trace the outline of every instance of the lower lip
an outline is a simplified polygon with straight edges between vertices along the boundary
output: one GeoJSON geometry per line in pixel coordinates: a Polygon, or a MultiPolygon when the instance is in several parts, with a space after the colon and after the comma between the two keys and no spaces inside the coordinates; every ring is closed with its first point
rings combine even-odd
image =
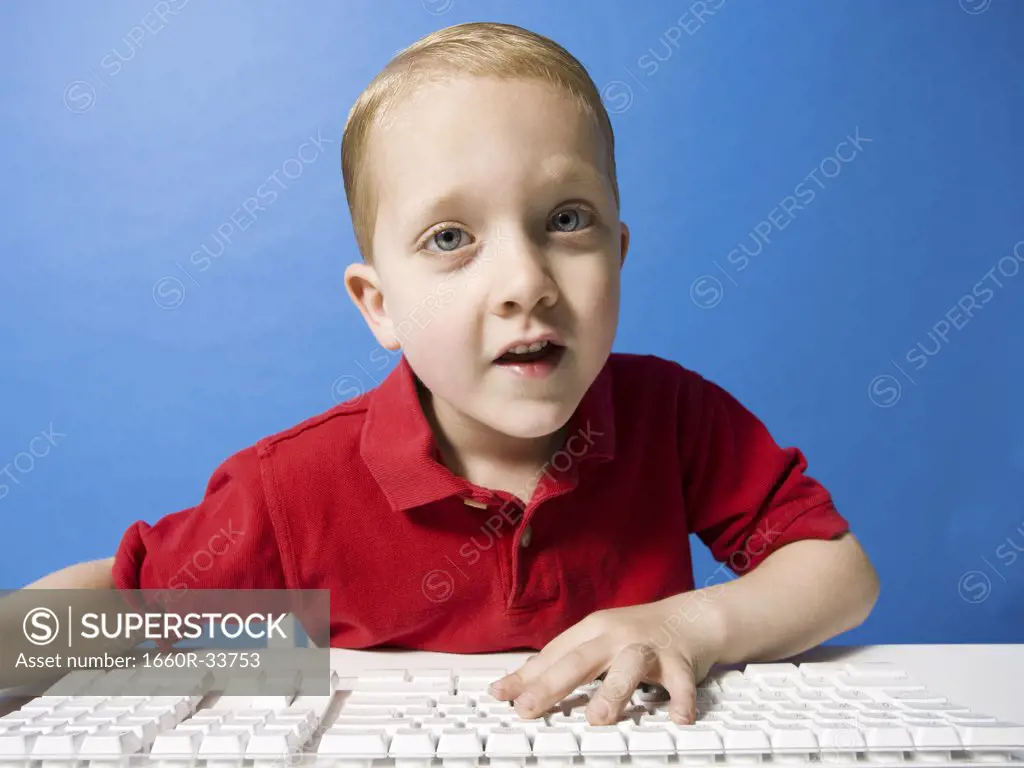
{"type": "Polygon", "coordinates": [[[565,347],[560,347],[544,358],[533,362],[525,363],[496,363],[497,366],[524,378],[538,379],[547,377],[553,373],[559,364],[565,353],[565,347]]]}

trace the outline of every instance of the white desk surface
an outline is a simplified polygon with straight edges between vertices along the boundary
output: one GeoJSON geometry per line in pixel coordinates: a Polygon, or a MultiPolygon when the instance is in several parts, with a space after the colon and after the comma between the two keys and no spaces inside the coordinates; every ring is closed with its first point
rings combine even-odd
{"type": "MultiPolygon", "coordinates": [[[[825,646],[814,649],[790,660],[798,663],[804,661],[885,661],[900,666],[932,691],[977,712],[998,717],[1009,722],[1024,724],[1024,644],[908,645],[851,646],[825,646]]],[[[531,653],[487,654],[467,656],[411,651],[357,651],[331,648],[331,669],[342,675],[350,675],[363,669],[386,668],[430,668],[503,667],[515,670],[531,653]]]]}

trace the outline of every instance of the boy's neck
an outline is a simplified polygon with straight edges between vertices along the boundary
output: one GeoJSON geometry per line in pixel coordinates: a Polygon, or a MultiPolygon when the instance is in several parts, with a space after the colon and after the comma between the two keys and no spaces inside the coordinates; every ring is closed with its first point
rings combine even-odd
{"type": "Polygon", "coordinates": [[[453,473],[476,485],[494,490],[503,490],[528,501],[534,490],[540,471],[558,449],[565,437],[565,427],[552,434],[536,438],[519,438],[496,431],[451,408],[445,401],[434,397],[425,387],[417,386],[421,407],[432,430],[444,464],[453,473]]]}

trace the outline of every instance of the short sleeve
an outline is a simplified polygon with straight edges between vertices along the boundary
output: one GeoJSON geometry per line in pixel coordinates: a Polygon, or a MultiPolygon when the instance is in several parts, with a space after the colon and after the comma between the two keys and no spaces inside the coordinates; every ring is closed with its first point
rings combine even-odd
{"type": "Polygon", "coordinates": [[[279,547],[266,502],[259,469],[259,459],[254,446],[236,454],[221,464],[211,476],[203,499],[197,506],[165,516],[151,525],[143,521],[134,522],[124,534],[115,556],[112,572],[117,589],[187,590],[200,589],[282,589],[286,586],[279,547]]]}
{"type": "Polygon", "coordinates": [[[782,546],[801,539],[834,539],[849,530],[848,522],[839,514],[827,489],[805,473],[807,462],[799,449],[779,447],[761,421],[722,388],[688,371],[688,382],[682,387],[680,450],[689,527],[709,548],[714,558],[739,574],[749,571],[782,546]]]}

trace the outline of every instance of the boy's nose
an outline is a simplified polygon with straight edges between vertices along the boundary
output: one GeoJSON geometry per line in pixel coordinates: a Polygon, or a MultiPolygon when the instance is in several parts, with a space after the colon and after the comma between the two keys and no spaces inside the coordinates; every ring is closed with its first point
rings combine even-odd
{"type": "Polygon", "coordinates": [[[558,287],[540,250],[526,238],[515,237],[504,244],[494,256],[497,263],[492,273],[494,277],[493,302],[495,314],[506,316],[521,312],[530,313],[539,306],[548,307],[555,305],[558,298],[558,287]]]}

